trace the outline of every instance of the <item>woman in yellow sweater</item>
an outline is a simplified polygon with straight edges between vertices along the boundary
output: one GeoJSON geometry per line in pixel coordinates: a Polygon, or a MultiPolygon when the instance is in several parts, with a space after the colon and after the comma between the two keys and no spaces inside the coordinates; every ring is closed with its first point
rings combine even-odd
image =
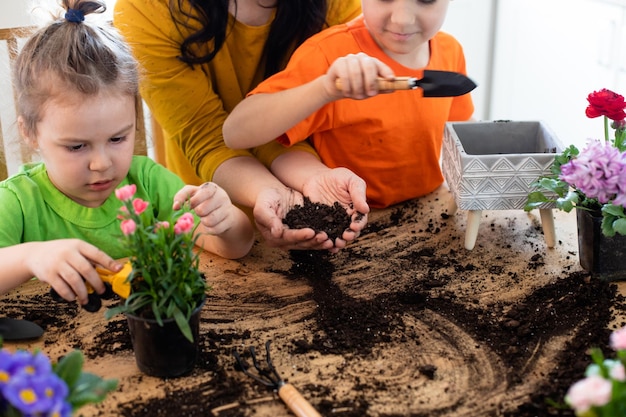
{"type": "Polygon", "coordinates": [[[350,171],[342,168],[331,170],[321,163],[314,150],[306,142],[288,149],[274,142],[251,150],[231,150],[225,146],[222,135],[222,125],[227,115],[259,82],[283,68],[295,48],[311,35],[328,26],[349,21],[360,14],[360,0],[116,0],[114,22],[131,46],[144,71],[141,93],[165,133],[166,165],[190,184],[214,181],[224,188],[236,204],[254,209],[254,217],[258,227],[268,244],[287,249],[326,249],[337,251],[349,241],[356,238],[367,222],[367,216],[358,216],[357,212],[366,214],[370,211],[365,199],[365,182],[350,171]],[[302,203],[303,194],[315,201],[331,204],[336,200],[346,206],[353,219],[351,229],[333,243],[324,233],[315,233],[312,229],[288,230],[282,223],[282,218],[293,205],[302,203]]]}

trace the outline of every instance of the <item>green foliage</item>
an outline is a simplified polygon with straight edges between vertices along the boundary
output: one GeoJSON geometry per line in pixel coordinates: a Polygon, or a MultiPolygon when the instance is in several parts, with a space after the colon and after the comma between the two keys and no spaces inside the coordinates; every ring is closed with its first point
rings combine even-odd
{"type": "MultiPolygon", "coordinates": [[[[177,211],[169,222],[159,222],[154,219],[151,210],[145,210],[147,203],[137,199],[132,200],[133,191],[128,198],[123,199],[123,208],[120,213],[125,242],[131,254],[130,259],[133,268],[128,280],[131,285],[130,295],[121,306],[111,309],[105,314],[109,318],[118,313],[128,313],[136,316],[154,318],[161,327],[164,319],[174,319],[181,331],[189,341],[193,341],[193,337],[189,324],[189,320],[193,312],[202,302],[209,288],[202,273],[199,269],[199,256],[195,246],[196,241],[194,219],[187,206],[177,211]],[[124,222],[132,222],[134,227],[125,228],[124,222]]],[[[127,197],[130,190],[121,190],[127,197]]]]}

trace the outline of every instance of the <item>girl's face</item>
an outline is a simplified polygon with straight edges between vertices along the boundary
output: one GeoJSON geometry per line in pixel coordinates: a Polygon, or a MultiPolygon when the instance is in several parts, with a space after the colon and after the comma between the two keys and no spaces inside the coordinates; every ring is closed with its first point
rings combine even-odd
{"type": "Polygon", "coordinates": [[[126,176],[129,170],[134,151],[135,129],[135,101],[133,96],[101,93],[90,97],[79,93],[66,93],[61,99],[53,99],[46,103],[41,120],[37,125],[37,136],[25,138],[29,143],[37,149],[47,168],[48,175],[51,181],[61,192],[74,201],[87,207],[98,207],[104,202],[126,176]]]}
{"type": "Polygon", "coordinates": [[[385,53],[398,62],[413,69],[426,66],[429,59],[429,41],[440,29],[444,22],[449,0],[362,0],[362,9],[366,24],[371,34],[377,43],[385,53]]]}

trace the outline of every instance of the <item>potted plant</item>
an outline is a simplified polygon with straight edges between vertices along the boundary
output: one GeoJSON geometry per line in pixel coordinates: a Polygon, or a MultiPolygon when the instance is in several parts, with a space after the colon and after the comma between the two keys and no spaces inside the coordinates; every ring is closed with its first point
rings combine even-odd
{"type": "Polygon", "coordinates": [[[131,255],[129,260],[133,268],[127,279],[130,286],[130,294],[121,305],[108,310],[106,314],[109,318],[118,313],[124,313],[127,318],[137,365],[146,374],[163,377],[175,377],[189,372],[195,364],[198,354],[199,314],[206,298],[207,285],[204,275],[199,269],[199,256],[194,248],[195,242],[194,232],[196,225],[195,218],[186,207],[176,212],[172,221],[155,221],[151,210],[147,210],[150,203],[134,197],[136,186],[132,184],[116,189],[116,195],[122,202],[119,217],[123,240],[131,255]]]}
{"type": "Polygon", "coordinates": [[[105,380],[96,375],[82,371],[83,363],[83,357],[81,352],[77,350],[66,355],[57,363],[52,364],[47,356],[39,351],[32,353],[25,350],[19,350],[12,352],[3,348],[0,352],[0,416],[12,417],[27,416],[50,416],[69,417],[86,404],[102,402],[107,394],[117,388],[117,380],[111,379],[105,380]]]}
{"type": "Polygon", "coordinates": [[[581,267],[601,277],[613,280],[626,278],[626,111],[626,103],[623,96],[603,88],[588,95],[587,118],[604,117],[604,140],[591,139],[581,152],[573,144],[556,156],[550,175],[541,177],[534,185],[538,188],[529,194],[524,210],[529,211],[547,202],[554,202],[557,208],[569,212],[574,208],[578,209],[577,215],[579,254],[581,267]],[[557,198],[551,198],[546,195],[546,191],[556,194],[557,198]]]}
{"type": "Polygon", "coordinates": [[[582,417],[610,417],[626,415],[626,326],[611,333],[610,338],[610,347],[617,353],[614,359],[606,358],[599,348],[591,349],[592,364],[588,365],[585,372],[585,378],[578,381],[569,388],[565,398],[566,403],[574,410],[576,415],[582,417]]]}

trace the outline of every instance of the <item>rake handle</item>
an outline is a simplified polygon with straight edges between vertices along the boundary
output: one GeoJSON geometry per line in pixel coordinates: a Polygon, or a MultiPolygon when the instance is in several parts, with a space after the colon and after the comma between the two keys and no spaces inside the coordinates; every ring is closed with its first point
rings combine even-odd
{"type": "Polygon", "coordinates": [[[278,395],[291,411],[298,417],[322,417],[305,398],[300,393],[294,386],[288,383],[283,383],[278,389],[278,395]]]}
{"type": "MultiPolygon", "coordinates": [[[[377,80],[378,89],[381,91],[390,90],[408,90],[413,89],[410,80],[413,78],[409,77],[397,77],[393,80],[390,80],[379,78],[377,80]]],[[[338,90],[342,90],[343,82],[342,84],[341,79],[338,78],[335,82],[336,87],[338,90]]]]}

